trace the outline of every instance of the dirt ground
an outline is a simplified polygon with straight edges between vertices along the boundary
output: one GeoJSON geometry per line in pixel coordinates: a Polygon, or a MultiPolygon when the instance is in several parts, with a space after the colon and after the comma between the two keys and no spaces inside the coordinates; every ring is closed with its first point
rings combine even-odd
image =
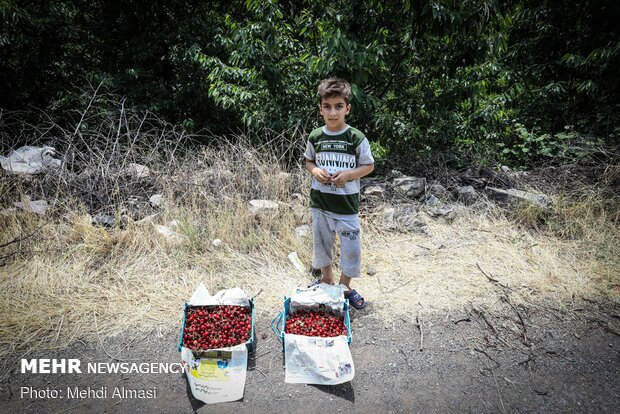
{"type": "MultiPolygon", "coordinates": [[[[374,314],[372,302],[364,311],[352,311],[353,342],[351,346],[356,372],[354,381],[336,386],[316,386],[284,383],[283,357],[279,340],[270,329],[271,319],[278,311],[257,313],[256,320],[256,352],[251,356],[244,398],[235,402],[206,405],[192,397],[183,374],[20,374],[19,360],[23,355],[13,354],[1,361],[3,366],[13,368],[0,384],[0,412],[5,413],[236,413],[290,412],[297,413],[341,412],[353,410],[383,413],[590,413],[618,412],[620,405],[620,340],[617,328],[620,322],[620,303],[576,302],[569,308],[553,308],[544,304],[514,305],[505,295],[502,304],[493,308],[465,307],[458,311],[418,312],[410,318],[383,319],[374,314]],[[37,398],[21,397],[22,386],[37,389],[65,389],[69,386],[113,389],[118,386],[134,389],[156,389],[156,399],[123,399],[110,397],[99,399],[37,398]]],[[[83,363],[120,361],[135,362],[180,362],[180,355],[176,349],[178,330],[154,331],[145,336],[128,334],[93,343],[78,343],[64,350],[28,354],[27,358],[79,358],[83,363]]]]}

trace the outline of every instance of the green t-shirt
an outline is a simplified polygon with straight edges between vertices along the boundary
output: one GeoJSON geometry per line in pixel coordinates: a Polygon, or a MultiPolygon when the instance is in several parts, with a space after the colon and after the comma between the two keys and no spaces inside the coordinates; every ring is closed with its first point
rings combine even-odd
{"type": "MultiPolygon", "coordinates": [[[[346,125],[341,131],[333,132],[324,127],[313,130],[309,135],[304,158],[314,162],[320,168],[333,175],[337,171],[353,169],[361,165],[375,164],[371,152],[369,142],[362,132],[352,127],[346,125]]],[[[339,215],[350,215],[359,214],[360,182],[359,178],[349,181],[341,188],[332,183],[323,184],[314,178],[313,179],[310,195],[310,207],[339,215]]]]}

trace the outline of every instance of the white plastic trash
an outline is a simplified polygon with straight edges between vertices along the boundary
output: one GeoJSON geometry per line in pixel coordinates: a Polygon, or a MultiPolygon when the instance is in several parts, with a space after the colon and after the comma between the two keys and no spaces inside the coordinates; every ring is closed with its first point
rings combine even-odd
{"type": "Polygon", "coordinates": [[[291,263],[300,273],[304,273],[305,269],[303,264],[299,258],[297,253],[295,252],[291,252],[288,256],[288,258],[291,263]]]}

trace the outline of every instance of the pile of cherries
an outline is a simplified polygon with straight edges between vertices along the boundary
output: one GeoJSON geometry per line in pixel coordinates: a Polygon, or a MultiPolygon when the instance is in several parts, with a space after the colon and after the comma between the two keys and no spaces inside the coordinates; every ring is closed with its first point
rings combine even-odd
{"type": "Polygon", "coordinates": [[[182,343],[184,347],[194,350],[203,350],[229,347],[244,343],[250,338],[252,324],[250,307],[240,306],[195,306],[186,308],[186,319],[182,343]]]}
{"type": "Polygon", "coordinates": [[[347,331],[345,326],[343,317],[340,317],[328,312],[318,311],[299,311],[288,316],[285,325],[285,333],[319,337],[333,337],[343,335],[347,335],[347,331]]]}

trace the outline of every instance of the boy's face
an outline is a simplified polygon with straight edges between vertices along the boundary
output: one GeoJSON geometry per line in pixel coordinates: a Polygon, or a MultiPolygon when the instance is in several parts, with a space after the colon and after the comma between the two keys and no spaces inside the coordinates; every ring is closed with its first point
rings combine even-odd
{"type": "Polygon", "coordinates": [[[333,96],[335,97],[323,98],[320,107],[320,112],[325,122],[327,129],[331,131],[339,131],[345,127],[345,116],[349,114],[352,105],[346,103],[345,99],[340,96],[333,96]]]}

